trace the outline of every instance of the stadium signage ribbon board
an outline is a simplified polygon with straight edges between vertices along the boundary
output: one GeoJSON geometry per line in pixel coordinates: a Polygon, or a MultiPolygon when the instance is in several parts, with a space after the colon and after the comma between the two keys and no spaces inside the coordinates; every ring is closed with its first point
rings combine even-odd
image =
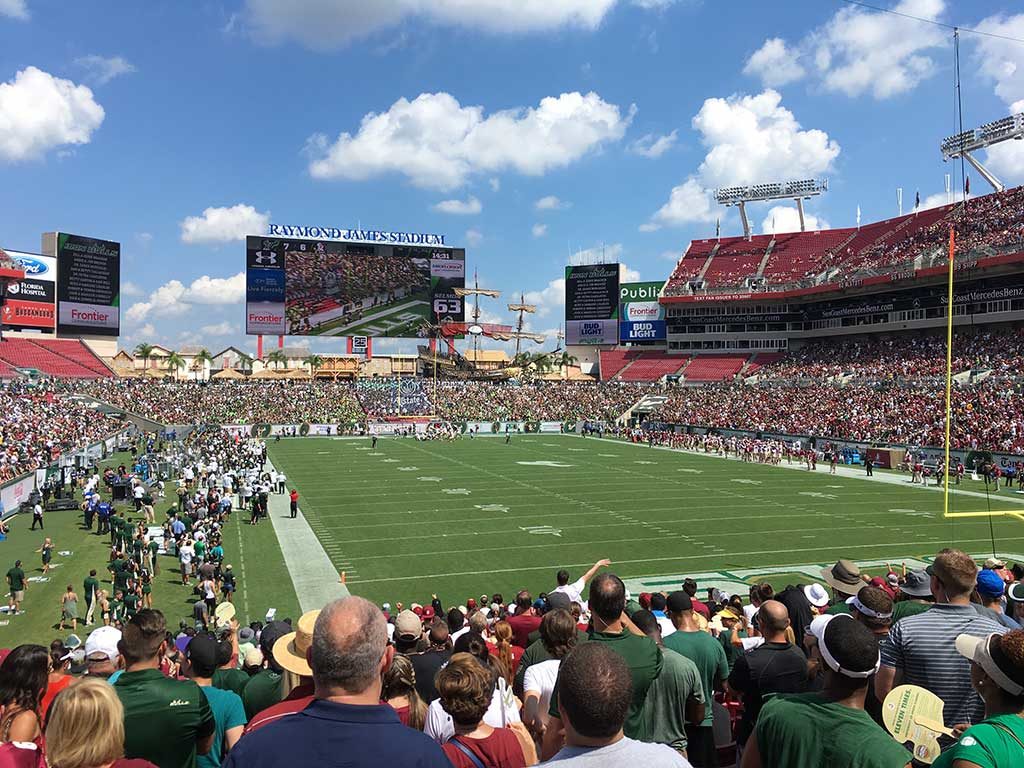
{"type": "Polygon", "coordinates": [[[665,309],[658,301],[658,296],[661,290],[662,284],[657,282],[625,283],[620,286],[620,307],[619,342],[633,344],[655,344],[667,342],[667,326],[665,318],[665,309]]]}
{"type": "Polygon", "coordinates": [[[251,334],[326,336],[411,337],[425,335],[427,324],[464,321],[464,301],[454,291],[465,286],[465,250],[444,246],[376,245],[327,239],[313,240],[280,237],[250,236],[246,242],[246,333],[251,334]]]}
{"type": "Polygon", "coordinates": [[[88,335],[119,336],[120,243],[58,232],[54,242],[57,271],[56,281],[57,330],[60,335],[88,335]]]}
{"type": "Polygon", "coordinates": [[[286,238],[376,243],[403,245],[428,245],[445,246],[445,236],[439,234],[353,229],[342,229],[334,227],[301,226],[270,224],[267,232],[269,236],[286,238]]]}
{"type": "Polygon", "coordinates": [[[10,283],[7,287],[1,320],[5,329],[41,329],[53,331],[56,324],[56,258],[7,250],[8,255],[25,270],[25,278],[20,281],[10,283]]]}
{"type": "Polygon", "coordinates": [[[565,305],[566,341],[567,345],[599,345],[614,344],[618,343],[619,291],[620,264],[615,263],[593,265],[567,266],[565,272],[566,301],[565,305]]]}

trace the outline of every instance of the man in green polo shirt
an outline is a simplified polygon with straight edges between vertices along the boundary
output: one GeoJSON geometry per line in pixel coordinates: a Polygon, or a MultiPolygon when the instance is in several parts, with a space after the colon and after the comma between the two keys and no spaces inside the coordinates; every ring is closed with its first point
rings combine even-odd
{"type": "Polygon", "coordinates": [[[166,649],[166,621],[161,611],[146,609],[139,612],[125,624],[118,647],[125,661],[126,669],[113,686],[125,708],[125,757],[149,760],[161,768],[195,768],[197,754],[206,754],[210,751],[215,731],[215,719],[206,697],[194,682],[173,680],[165,677],[160,670],[160,661],[166,649]]]}
{"type": "Polygon", "coordinates": [[[721,644],[707,632],[700,630],[695,617],[690,596],[682,589],[669,594],[666,603],[666,612],[676,631],[663,638],[665,648],[672,650],[691,660],[696,666],[700,674],[706,706],[704,719],[700,725],[687,724],[685,728],[688,742],[687,752],[689,761],[698,768],[718,765],[712,725],[714,691],[721,688],[722,683],[729,675],[727,657],[721,644]]]}
{"type": "Polygon", "coordinates": [[[9,587],[9,604],[10,616],[20,612],[20,605],[24,598],[24,594],[26,582],[25,573],[23,569],[21,559],[15,561],[14,566],[7,572],[6,577],[9,587]]]}
{"type": "Polygon", "coordinates": [[[247,718],[251,720],[257,713],[282,701],[281,683],[283,668],[274,660],[273,649],[276,640],[292,631],[290,625],[280,621],[272,621],[264,627],[260,636],[260,644],[266,667],[251,677],[243,689],[242,696],[247,718]]]}
{"type": "MultiPolygon", "coordinates": [[[[636,628],[625,614],[625,587],[621,579],[611,573],[602,573],[591,581],[589,592],[589,606],[592,615],[591,628],[588,632],[588,642],[603,643],[627,662],[633,683],[631,704],[624,727],[626,736],[639,741],[649,741],[648,725],[643,715],[644,703],[649,689],[662,670],[662,654],[656,643],[636,628]]],[[[563,728],[558,707],[558,690],[556,681],[549,708],[549,722],[542,747],[542,760],[551,758],[561,746],[563,728]]]]}

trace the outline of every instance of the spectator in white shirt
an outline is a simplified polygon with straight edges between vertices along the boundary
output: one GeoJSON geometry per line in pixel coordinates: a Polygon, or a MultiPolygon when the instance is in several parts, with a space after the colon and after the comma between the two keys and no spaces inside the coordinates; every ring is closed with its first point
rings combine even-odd
{"type": "Polygon", "coordinates": [[[536,739],[541,742],[549,718],[548,709],[561,661],[575,646],[577,638],[577,629],[575,620],[570,612],[562,609],[556,609],[545,614],[540,626],[541,641],[550,658],[544,661],[531,665],[526,671],[524,681],[524,722],[536,739]]]}
{"type": "Polygon", "coordinates": [[[552,591],[566,594],[571,601],[585,608],[585,602],[582,598],[582,594],[586,588],[589,581],[601,568],[611,565],[611,560],[603,559],[596,563],[581,577],[570,584],[570,576],[567,570],[560,570],[556,575],[558,586],[552,591]]]}

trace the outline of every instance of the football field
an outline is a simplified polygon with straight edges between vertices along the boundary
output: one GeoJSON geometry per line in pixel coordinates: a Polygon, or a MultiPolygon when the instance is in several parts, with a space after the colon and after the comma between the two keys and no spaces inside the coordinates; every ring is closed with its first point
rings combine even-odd
{"type": "MultiPolygon", "coordinates": [[[[862,480],[863,469],[851,469],[857,476],[829,476],[827,464],[815,471],[768,466],[575,435],[515,435],[508,446],[501,437],[422,442],[409,438],[381,438],[375,451],[368,439],[308,438],[269,443],[270,459],[301,494],[300,508],[338,571],[345,571],[349,590],[378,602],[427,602],[433,592],[447,605],[499,591],[508,599],[523,587],[535,594],[553,587],[556,570],[565,566],[575,577],[605,556],[633,589],[672,589],[684,574],[698,575],[702,588],[712,582],[711,574],[728,573],[730,581],[753,581],[742,573],[775,573],[777,581],[840,558],[893,563],[930,556],[952,544],[978,556],[991,555],[990,518],[943,519],[941,493],[911,485],[903,475],[894,483],[862,480]]],[[[1024,496],[1003,490],[986,500],[982,483],[964,482],[971,491],[951,498],[954,512],[1024,509],[1024,496]]],[[[991,519],[998,552],[1024,552],[1024,522],[1007,517],[991,519]]]]}

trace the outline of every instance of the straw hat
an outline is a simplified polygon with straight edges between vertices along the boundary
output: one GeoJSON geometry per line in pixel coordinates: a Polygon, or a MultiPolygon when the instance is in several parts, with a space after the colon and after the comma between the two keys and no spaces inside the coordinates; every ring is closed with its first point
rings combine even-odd
{"type": "Polygon", "coordinates": [[[297,630],[282,636],[273,645],[273,658],[281,667],[295,674],[306,677],[312,677],[312,672],[307,659],[307,652],[311,645],[315,623],[320,613],[320,609],[304,613],[297,622],[297,630]]]}

